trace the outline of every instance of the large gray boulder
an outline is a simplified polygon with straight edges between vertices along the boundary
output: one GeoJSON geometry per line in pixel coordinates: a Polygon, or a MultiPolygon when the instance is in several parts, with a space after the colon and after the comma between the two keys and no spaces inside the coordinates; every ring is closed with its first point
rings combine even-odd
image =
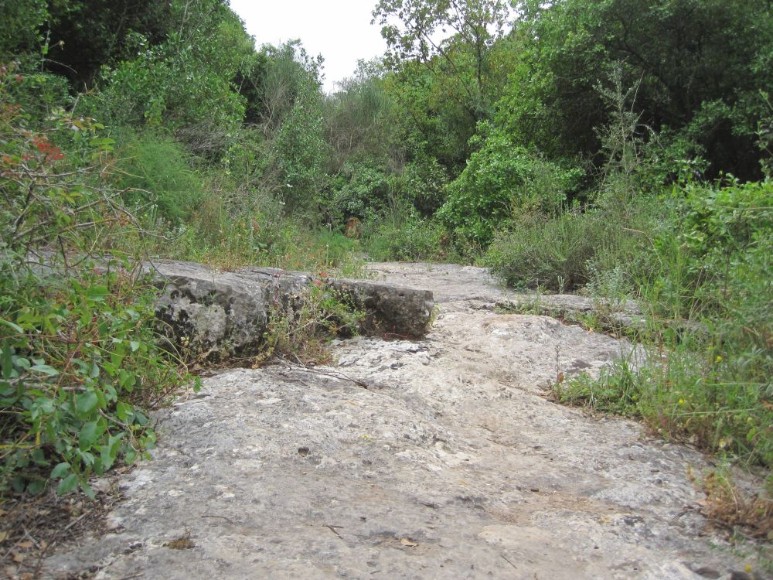
{"type": "Polygon", "coordinates": [[[298,306],[308,294],[307,289],[313,284],[331,289],[342,302],[365,314],[360,331],[365,334],[377,334],[405,338],[419,338],[427,332],[434,304],[432,292],[395,286],[391,284],[352,280],[317,278],[307,274],[270,268],[249,268],[233,272],[220,272],[196,263],[173,261],[156,261],[146,266],[162,290],[156,306],[156,313],[171,344],[188,358],[213,361],[252,356],[260,352],[271,316],[281,315],[289,305],[298,306]]]}

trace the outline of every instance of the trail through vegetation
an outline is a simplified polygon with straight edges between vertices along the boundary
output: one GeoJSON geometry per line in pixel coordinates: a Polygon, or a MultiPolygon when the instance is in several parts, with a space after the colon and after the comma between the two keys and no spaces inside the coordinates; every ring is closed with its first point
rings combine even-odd
{"type": "MultiPolygon", "coordinates": [[[[0,6],[0,497],[19,499],[50,491],[94,495],[89,478],[140,459],[156,442],[147,415],[190,379],[180,354],[159,345],[153,310],[154,290],[140,274],[143,258],[160,257],[204,262],[223,269],[257,264],[346,276],[362,276],[365,260],[434,261],[486,266],[509,287],[540,292],[581,292],[606,310],[636,299],[647,321],[628,336],[654,353],[643,366],[621,363],[600,376],[560,385],[559,400],[640,419],[667,440],[686,441],[715,456],[718,464],[762,471],[768,490],[755,514],[771,512],[773,445],[773,345],[770,249],[773,245],[773,102],[773,20],[767,0],[373,0],[373,19],[388,43],[385,56],[361,64],[332,94],[322,93],[323,57],[307,53],[300,38],[275,47],[250,37],[226,0],[114,0],[18,0],[0,6]]],[[[18,541],[11,531],[1,531],[2,541],[18,541]]]]}

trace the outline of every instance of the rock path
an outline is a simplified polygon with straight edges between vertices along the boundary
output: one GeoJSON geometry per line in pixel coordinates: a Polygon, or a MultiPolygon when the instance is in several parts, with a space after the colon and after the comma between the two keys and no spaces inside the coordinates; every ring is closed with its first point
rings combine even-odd
{"type": "Polygon", "coordinates": [[[680,579],[728,577],[749,563],[709,532],[696,504],[703,498],[688,477],[708,467],[704,458],[693,450],[647,437],[639,424],[615,418],[597,418],[552,402],[544,395],[558,373],[594,372],[617,356],[632,356],[632,345],[542,316],[498,314],[494,302],[518,298],[497,286],[483,269],[445,265],[375,264],[370,267],[382,280],[432,290],[439,305],[434,328],[423,341],[356,339],[334,343],[337,366],[308,369],[286,364],[226,371],[206,379],[202,391],[182,398],[158,416],[159,445],[153,461],[142,463],[119,482],[123,498],[108,516],[108,532],[62,548],[45,562],[46,577],[64,578],[82,574],[105,578],[333,578],[680,579]]]}

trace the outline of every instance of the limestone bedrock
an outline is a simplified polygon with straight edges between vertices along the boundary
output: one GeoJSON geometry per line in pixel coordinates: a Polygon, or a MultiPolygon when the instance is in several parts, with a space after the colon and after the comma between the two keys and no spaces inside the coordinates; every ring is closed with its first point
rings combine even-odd
{"type": "Polygon", "coordinates": [[[497,286],[484,269],[422,264],[374,264],[369,266],[382,282],[433,291],[439,312],[427,336],[416,340],[387,340],[368,336],[334,342],[335,366],[307,368],[280,362],[257,369],[230,369],[205,379],[202,391],[188,394],[157,414],[159,443],[153,458],[113,482],[124,495],[108,516],[107,532],[61,547],[44,562],[44,575],[65,578],[90,570],[98,578],[326,578],[679,579],[733,576],[757,562],[732,549],[707,526],[697,507],[703,496],[690,481],[689,471],[699,474],[709,465],[704,457],[690,448],[649,437],[638,423],[613,417],[597,417],[552,402],[546,395],[557,374],[594,373],[618,356],[642,356],[632,344],[539,315],[502,314],[495,303],[522,299],[497,286]]]}

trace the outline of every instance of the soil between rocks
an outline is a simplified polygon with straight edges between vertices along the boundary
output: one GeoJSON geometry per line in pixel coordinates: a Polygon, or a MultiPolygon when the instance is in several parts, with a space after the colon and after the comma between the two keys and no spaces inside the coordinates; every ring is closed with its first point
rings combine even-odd
{"type": "MultiPolygon", "coordinates": [[[[58,548],[44,563],[43,577],[150,578],[641,578],[652,579],[726,577],[755,562],[734,550],[709,529],[697,506],[703,496],[690,481],[689,472],[699,473],[709,465],[700,454],[686,447],[649,438],[637,423],[615,418],[599,418],[553,403],[545,395],[559,373],[595,372],[617,356],[638,356],[630,344],[543,316],[498,314],[493,304],[519,297],[497,286],[484,269],[449,265],[370,264],[379,280],[433,290],[439,311],[433,329],[423,341],[358,338],[334,343],[336,366],[305,368],[280,362],[257,370],[233,369],[205,379],[201,392],[185,396],[158,414],[159,446],[150,460],[117,481],[123,497],[107,516],[107,531],[58,548]]],[[[545,299],[577,304],[576,296],[545,299]]]]}

